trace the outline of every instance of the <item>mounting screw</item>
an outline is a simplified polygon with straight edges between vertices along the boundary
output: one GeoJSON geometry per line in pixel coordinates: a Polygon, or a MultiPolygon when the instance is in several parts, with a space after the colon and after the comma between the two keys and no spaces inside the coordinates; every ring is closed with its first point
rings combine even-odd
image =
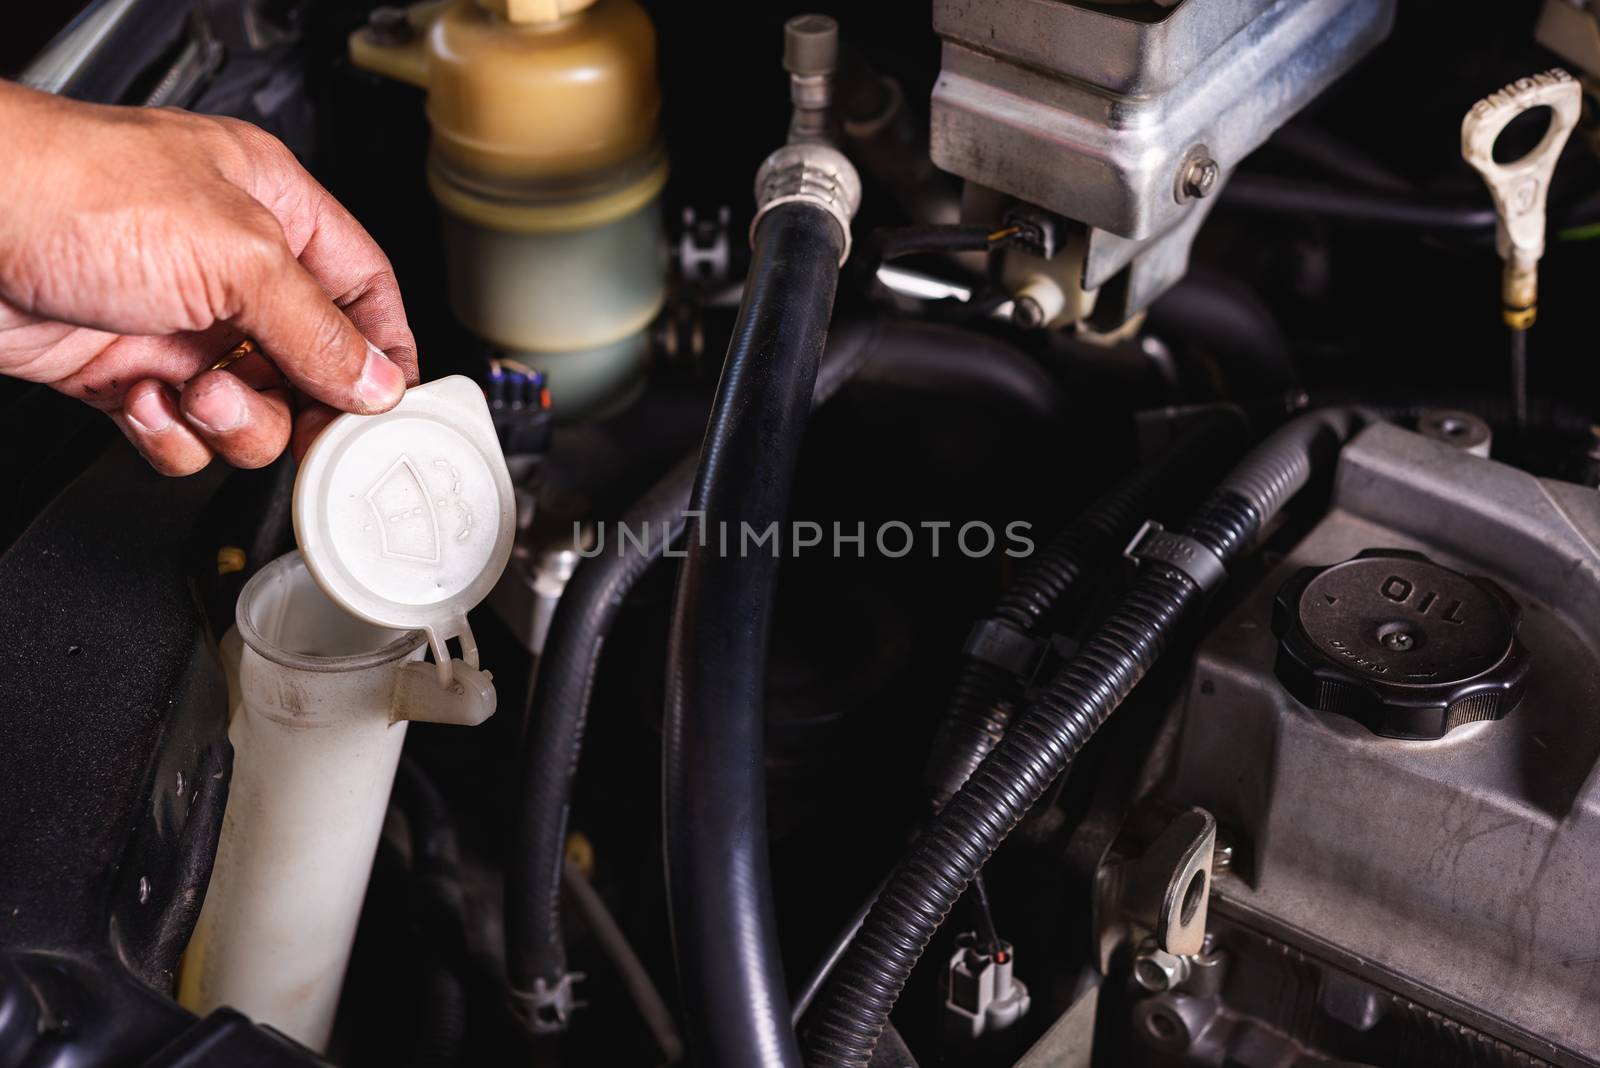
{"type": "Polygon", "coordinates": [[[1189,150],[1179,167],[1176,193],[1177,199],[1180,203],[1209,196],[1219,186],[1221,175],[1220,167],[1204,145],[1197,145],[1189,150]]]}
{"type": "Polygon", "coordinates": [[[1414,645],[1414,639],[1409,633],[1397,630],[1386,633],[1381,636],[1380,640],[1384,646],[1392,650],[1401,651],[1409,650],[1414,645]]]}
{"type": "Polygon", "coordinates": [[[1230,871],[1233,865],[1235,849],[1232,843],[1227,841],[1219,834],[1216,839],[1213,849],[1212,860],[1212,869],[1214,874],[1226,873],[1230,871]]]}

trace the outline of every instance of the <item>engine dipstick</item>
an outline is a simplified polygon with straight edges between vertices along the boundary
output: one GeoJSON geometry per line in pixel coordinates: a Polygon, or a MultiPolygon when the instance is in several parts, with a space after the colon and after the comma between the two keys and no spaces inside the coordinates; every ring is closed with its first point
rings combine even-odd
{"type": "Polygon", "coordinates": [[[1519,426],[1526,422],[1526,339],[1523,335],[1534,322],[1537,312],[1537,266],[1544,250],[1548,192],[1554,169],[1581,110],[1581,85],[1565,70],[1556,68],[1515,81],[1474,104],[1462,121],[1461,148],[1463,159],[1482,175],[1497,208],[1496,249],[1503,261],[1502,316],[1512,332],[1511,367],[1513,409],[1519,426]],[[1502,163],[1495,158],[1495,147],[1511,124],[1522,115],[1539,110],[1548,111],[1548,123],[1538,143],[1519,157],[1502,163]]]}

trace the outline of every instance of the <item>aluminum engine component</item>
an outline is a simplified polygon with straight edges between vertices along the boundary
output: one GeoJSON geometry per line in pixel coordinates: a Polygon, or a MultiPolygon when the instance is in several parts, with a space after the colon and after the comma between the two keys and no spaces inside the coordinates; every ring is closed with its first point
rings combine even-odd
{"type": "Polygon", "coordinates": [[[1185,0],[1151,20],[1062,0],[935,0],[934,27],[943,40],[942,67],[932,100],[931,151],[934,162],[947,171],[1062,214],[1091,228],[1082,286],[1094,290],[1131,265],[1133,270],[1119,316],[1134,315],[1185,272],[1192,237],[1233,167],[1389,33],[1395,0],[1185,0]]]}
{"type": "MultiPolygon", "coordinates": [[[[1209,894],[1213,875],[1217,823],[1210,813],[1197,808],[1179,814],[1138,857],[1122,857],[1115,851],[1104,859],[1095,877],[1095,932],[1101,972],[1109,971],[1111,956],[1119,946],[1147,938],[1150,949],[1175,959],[1203,952],[1209,894]]],[[[1170,976],[1162,988],[1182,982],[1170,976]]],[[[1165,962],[1148,954],[1159,965],[1165,962]]]]}
{"type": "Polygon", "coordinates": [[[1410,1005],[1552,1063],[1574,1066],[1600,1060],[1600,1019],[1592,1010],[1600,948],[1600,917],[1591,900],[1600,851],[1600,723],[1588,712],[1600,698],[1600,498],[1584,486],[1548,481],[1387,424],[1368,429],[1343,451],[1329,514],[1212,631],[1200,647],[1157,799],[1164,804],[1205,806],[1239,849],[1228,872],[1217,874],[1211,902],[1213,921],[1242,926],[1385,992],[1381,1005],[1410,1005]],[[1301,703],[1275,676],[1276,643],[1270,625],[1275,594],[1300,569],[1334,564],[1373,548],[1419,552],[1441,567],[1494,579],[1522,610],[1521,638],[1533,655],[1522,702],[1501,720],[1466,724],[1435,740],[1388,739],[1336,712],[1317,711],[1301,703]]]}
{"type": "Polygon", "coordinates": [[[1445,443],[1483,458],[1490,457],[1493,441],[1492,429],[1485,420],[1474,414],[1452,409],[1428,409],[1419,414],[1417,422],[1417,431],[1425,436],[1445,443]]]}

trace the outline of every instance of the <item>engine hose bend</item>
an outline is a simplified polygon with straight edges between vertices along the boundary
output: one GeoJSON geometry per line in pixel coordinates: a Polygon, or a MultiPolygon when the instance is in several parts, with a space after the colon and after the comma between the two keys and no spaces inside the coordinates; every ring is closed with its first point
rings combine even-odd
{"type": "Polygon", "coordinates": [[[747,1068],[801,1068],[780,955],[768,857],[763,715],[767,651],[778,569],[777,551],[720,551],[723,534],[730,538],[784,523],[839,273],[842,233],[830,213],[804,202],[771,208],[758,222],[749,277],[703,445],[674,603],[668,648],[663,750],[664,832],[671,924],[691,1051],[698,1064],[747,1068]]]}
{"type": "MultiPolygon", "coordinates": [[[[1071,660],[1063,665],[921,835],[891,875],[817,1005],[807,1040],[810,1068],[865,1068],[909,975],[945,917],[990,856],[1160,656],[1180,622],[1203,602],[1203,592],[1186,574],[1158,563],[1147,563],[1115,609],[1071,660]]],[[[1305,485],[1325,450],[1335,450],[1362,422],[1360,414],[1347,410],[1310,412],[1285,425],[1254,449],[1193,516],[1183,531],[1227,563],[1242,554],[1281,504],[1305,485]]]]}
{"type": "MultiPolygon", "coordinates": [[[[528,718],[529,732],[522,762],[521,788],[508,864],[505,897],[507,969],[513,987],[525,992],[556,988],[569,971],[562,921],[562,877],[571,800],[586,730],[589,707],[605,641],[629,594],[667,548],[681,539],[699,460],[698,450],[687,454],[621,517],[620,525],[635,530],[662,532],[660,538],[621,539],[615,549],[581,561],[564,590],[553,615],[528,718]]],[[[879,343],[885,331],[879,321],[869,320],[836,330],[822,359],[813,391],[813,406],[822,404],[850,379],[879,343]]]]}
{"type": "MultiPolygon", "coordinates": [[[[523,771],[508,858],[505,898],[507,972],[513,986],[525,998],[539,988],[557,990],[570,969],[563,931],[562,869],[573,792],[585,737],[590,703],[606,639],[635,585],[682,536],[699,457],[697,449],[672,467],[619,520],[627,529],[662,532],[664,536],[622,540],[615,547],[580,562],[556,605],[527,718],[529,731],[521,763],[523,771]]],[[[1060,393],[1028,354],[984,334],[873,317],[845,324],[831,330],[813,390],[812,409],[824,404],[851,380],[860,379],[899,388],[936,389],[958,396],[991,395],[1022,413],[1046,417],[1060,414],[1060,393]]]]}

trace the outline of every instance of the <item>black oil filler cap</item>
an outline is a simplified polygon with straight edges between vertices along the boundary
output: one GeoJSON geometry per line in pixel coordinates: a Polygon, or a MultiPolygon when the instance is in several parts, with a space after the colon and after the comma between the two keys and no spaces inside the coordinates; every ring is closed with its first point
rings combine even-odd
{"type": "Polygon", "coordinates": [[[1528,675],[1528,654],[1517,638],[1521,610],[1504,590],[1486,578],[1461,574],[1412,551],[1372,549],[1342,563],[1299,571],[1278,593],[1273,628],[1280,640],[1276,669],[1280,680],[1299,701],[1312,708],[1347,715],[1383,736],[1432,740],[1463,724],[1501,718],[1517,706],[1528,675]]]}

